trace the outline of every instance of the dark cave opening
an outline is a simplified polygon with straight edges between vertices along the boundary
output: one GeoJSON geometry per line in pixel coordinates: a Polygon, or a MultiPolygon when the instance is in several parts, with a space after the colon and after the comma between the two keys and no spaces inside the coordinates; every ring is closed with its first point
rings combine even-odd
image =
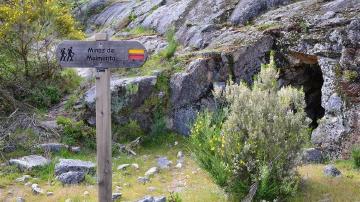
{"type": "Polygon", "coordinates": [[[305,94],[305,98],[306,106],[305,110],[308,116],[312,121],[310,125],[311,128],[314,129],[318,126],[318,120],[324,116],[325,111],[321,104],[321,89],[324,81],[321,69],[318,63],[310,64],[301,63],[289,68],[282,68],[280,72],[279,82],[281,86],[285,86],[289,85],[293,86],[297,88],[303,88],[305,94]]]}

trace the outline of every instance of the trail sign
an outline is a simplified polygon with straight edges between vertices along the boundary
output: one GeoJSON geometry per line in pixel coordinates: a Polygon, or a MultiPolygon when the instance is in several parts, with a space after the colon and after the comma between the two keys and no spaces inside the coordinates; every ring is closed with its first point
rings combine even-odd
{"type": "Polygon", "coordinates": [[[130,68],[139,67],[144,64],[147,57],[147,52],[144,46],[140,43],[136,41],[64,41],[59,44],[56,53],[59,63],[63,67],[90,67],[103,69],[104,68],[130,68]]]}
{"type": "Polygon", "coordinates": [[[108,34],[100,33],[95,35],[95,41],[65,41],[59,44],[56,51],[56,55],[59,63],[62,67],[91,67],[97,69],[96,82],[96,132],[97,154],[97,171],[98,193],[98,202],[108,202],[112,201],[112,168],[111,147],[112,143],[111,138],[111,111],[110,72],[109,68],[127,68],[140,67],[147,60],[147,51],[141,43],[134,41],[108,41],[108,34]]]}

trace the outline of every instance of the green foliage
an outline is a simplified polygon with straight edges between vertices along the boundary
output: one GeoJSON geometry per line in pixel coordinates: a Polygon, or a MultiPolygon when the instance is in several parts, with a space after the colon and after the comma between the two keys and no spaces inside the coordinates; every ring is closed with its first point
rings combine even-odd
{"type": "Polygon", "coordinates": [[[132,13],[129,15],[129,22],[135,21],[137,17],[135,13],[134,12],[130,12],[132,13]]]}
{"type": "Polygon", "coordinates": [[[65,110],[69,111],[70,110],[72,109],[76,102],[78,98],[76,95],[71,95],[64,105],[65,110]]]}
{"type": "Polygon", "coordinates": [[[130,120],[128,123],[122,126],[114,126],[113,129],[113,140],[116,142],[122,143],[135,140],[138,137],[144,137],[145,134],[139,125],[137,121],[133,120],[130,120]]]}
{"type": "Polygon", "coordinates": [[[86,174],[85,177],[84,183],[88,185],[96,185],[96,183],[97,183],[95,178],[92,176],[88,174],[86,174]]]}
{"type": "Polygon", "coordinates": [[[352,155],[353,163],[356,168],[360,168],[360,146],[356,146],[358,147],[354,147],[352,150],[352,155]]]}
{"type": "Polygon", "coordinates": [[[174,192],[170,192],[169,201],[170,202],[182,202],[182,200],[179,194],[174,192]]]}
{"type": "Polygon", "coordinates": [[[270,64],[262,66],[261,71],[255,80],[251,90],[245,83],[235,84],[230,83],[224,91],[216,90],[214,94],[219,103],[227,103],[218,109],[222,112],[209,113],[205,112],[199,115],[192,129],[191,141],[194,153],[202,166],[208,171],[218,184],[236,196],[241,199],[247,195],[251,186],[256,185],[255,200],[264,200],[285,199],[296,191],[299,180],[298,175],[293,171],[296,158],[308,136],[308,122],[306,118],[304,95],[302,91],[289,87],[278,89],[277,82],[278,73],[275,66],[274,57],[272,53],[270,64]]]}
{"type": "Polygon", "coordinates": [[[168,44],[168,45],[160,54],[168,60],[172,58],[174,56],[178,46],[179,45],[175,38],[175,29],[171,29],[166,32],[166,37],[168,44]]]}
{"type": "Polygon", "coordinates": [[[55,180],[55,174],[54,176],[55,170],[55,163],[53,160],[50,164],[40,167],[33,168],[28,174],[33,176],[42,180],[46,180],[46,181],[50,182],[55,180]]]}
{"type": "Polygon", "coordinates": [[[1,24],[0,37],[0,83],[5,93],[0,94],[0,106],[9,106],[8,102],[13,102],[11,111],[15,110],[21,102],[26,101],[31,105],[43,108],[55,103],[59,100],[63,93],[66,93],[78,85],[78,78],[74,70],[68,70],[62,71],[53,58],[52,53],[55,43],[54,39],[83,39],[85,35],[77,28],[77,24],[71,15],[70,8],[65,1],[61,1],[47,0],[43,1],[37,0],[10,0],[0,2],[0,20],[1,24]]]}
{"type": "Polygon", "coordinates": [[[209,112],[204,112],[199,114],[195,122],[191,132],[190,140],[192,151],[195,155],[197,161],[202,168],[209,172],[215,183],[222,187],[226,187],[226,186],[230,179],[231,175],[231,171],[229,165],[223,159],[222,155],[218,153],[217,149],[222,147],[221,125],[224,120],[225,116],[225,111],[220,110],[213,114],[209,112]]]}
{"type": "MultiPolygon", "coordinates": [[[[7,139],[5,139],[6,144],[10,146],[15,146],[17,150],[21,151],[25,153],[29,153],[30,152],[34,149],[34,145],[35,145],[38,143],[39,139],[39,137],[33,130],[29,129],[24,130],[20,129],[18,129],[13,133],[9,135],[7,139]]],[[[0,146],[2,146],[1,143],[0,146]]]]}
{"type": "Polygon", "coordinates": [[[61,93],[60,93],[58,88],[54,86],[40,86],[31,91],[31,94],[29,98],[29,101],[36,106],[41,108],[45,108],[50,107],[50,106],[59,102],[61,98],[61,93]]]}
{"type": "Polygon", "coordinates": [[[357,79],[359,75],[358,75],[357,71],[351,70],[345,70],[343,73],[343,77],[345,81],[349,82],[353,82],[357,79]]]}
{"type": "Polygon", "coordinates": [[[63,127],[62,128],[62,133],[61,140],[62,142],[71,146],[74,145],[81,145],[84,147],[91,149],[95,149],[96,145],[96,139],[95,141],[96,136],[96,132],[95,129],[88,126],[82,121],[78,121],[78,122],[68,118],[59,116],[57,119],[57,124],[58,124],[63,127]]]}

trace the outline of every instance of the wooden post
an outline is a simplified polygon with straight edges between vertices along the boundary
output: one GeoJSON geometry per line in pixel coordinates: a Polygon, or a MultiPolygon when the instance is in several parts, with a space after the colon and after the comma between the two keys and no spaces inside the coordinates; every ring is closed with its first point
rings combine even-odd
{"type": "MultiPolygon", "coordinates": [[[[110,80],[110,70],[105,68],[106,69],[97,69],[96,80],[96,130],[97,152],[97,166],[98,188],[98,202],[111,202],[112,198],[112,153],[111,145],[112,147],[111,134],[111,103],[110,80]]],[[[100,33],[95,35],[95,40],[99,41],[103,41],[108,40],[107,34],[100,33]]]]}

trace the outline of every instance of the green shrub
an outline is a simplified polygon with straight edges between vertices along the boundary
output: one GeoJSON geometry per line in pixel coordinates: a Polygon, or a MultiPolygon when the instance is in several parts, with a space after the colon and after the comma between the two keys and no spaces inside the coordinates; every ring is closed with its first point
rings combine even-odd
{"type": "Polygon", "coordinates": [[[61,98],[61,93],[59,89],[55,86],[50,85],[48,86],[44,85],[46,86],[39,86],[34,88],[31,92],[30,99],[29,99],[31,103],[40,108],[47,108],[59,102],[61,98]]]}
{"type": "Polygon", "coordinates": [[[65,110],[69,111],[70,110],[74,107],[75,104],[78,99],[79,98],[75,95],[71,95],[67,101],[65,102],[64,106],[65,110]]]}
{"type": "Polygon", "coordinates": [[[136,20],[137,17],[135,13],[134,12],[130,12],[132,13],[129,15],[129,22],[133,22],[132,21],[136,20]]]}
{"type": "Polygon", "coordinates": [[[175,29],[171,29],[166,32],[166,37],[168,44],[168,45],[160,54],[168,60],[172,58],[174,56],[178,46],[178,43],[175,38],[175,29]]]}
{"type": "Polygon", "coordinates": [[[221,135],[221,126],[222,122],[225,117],[221,110],[217,113],[213,114],[208,112],[200,113],[197,118],[192,129],[190,138],[190,142],[192,146],[192,151],[195,155],[197,161],[201,167],[208,171],[215,182],[221,187],[225,187],[229,181],[231,176],[231,171],[228,163],[224,160],[222,155],[218,153],[217,148],[222,148],[221,135]]]}
{"type": "Polygon", "coordinates": [[[62,142],[71,146],[74,145],[81,145],[87,148],[94,149],[96,148],[96,133],[95,129],[88,126],[82,121],[78,121],[78,122],[68,118],[59,116],[57,119],[57,124],[58,124],[63,127],[62,128],[62,133],[61,140],[62,142]]]}
{"type": "Polygon", "coordinates": [[[230,83],[223,92],[217,91],[214,94],[221,104],[226,102],[226,106],[219,107],[220,112],[210,113],[204,112],[199,115],[192,129],[191,139],[193,151],[201,166],[207,170],[215,180],[215,182],[240,199],[248,195],[250,187],[255,187],[255,200],[283,200],[294,193],[298,187],[299,177],[294,170],[296,158],[308,136],[308,122],[306,118],[304,95],[302,91],[289,87],[278,89],[277,82],[278,73],[275,66],[273,53],[269,64],[262,66],[261,71],[255,80],[251,90],[246,83],[234,84],[230,83]]]}
{"type": "Polygon", "coordinates": [[[343,74],[343,77],[345,81],[349,82],[353,82],[358,78],[358,74],[357,71],[347,70],[345,70],[343,74]]]}
{"type": "Polygon", "coordinates": [[[174,192],[170,192],[169,201],[170,202],[182,202],[182,200],[179,194],[174,192]]]}
{"type": "Polygon", "coordinates": [[[128,123],[122,126],[114,126],[113,129],[113,140],[116,142],[122,143],[135,140],[138,137],[142,137],[144,136],[144,132],[143,131],[136,120],[130,120],[128,123]]]}
{"type": "Polygon", "coordinates": [[[356,168],[360,168],[360,146],[356,146],[358,147],[354,147],[352,150],[352,157],[354,165],[356,168]]]}

